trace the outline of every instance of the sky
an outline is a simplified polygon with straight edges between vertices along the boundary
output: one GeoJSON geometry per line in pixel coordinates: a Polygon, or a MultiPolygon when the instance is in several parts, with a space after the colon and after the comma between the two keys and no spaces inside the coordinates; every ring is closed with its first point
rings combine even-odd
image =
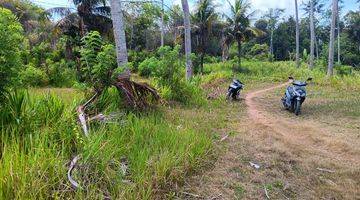
{"type": "MultiPolygon", "coordinates": [[[[294,4],[294,0],[250,0],[252,7],[252,9],[257,11],[256,16],[258,17],[264,14],[268,8],[281,8],[285,9],[285,14],[288,16],[293,15],[295,8],[294,4]]],[[[72,5],[70,0],[29,0],[47,9],[54,7],[68,7],[72,5]]],[[[359,8],[359,4],[356,4],[356,0],[344,0],[344,7],[343,14],[348,12],[350,10],[355,10],[359,8]]],[[[226,0],[213,0],[217,6],[217,10],[220,12],[225,12],[230,9],[226,0]]],[[[181,5],[181,0],[164,0],[168,6],[175,5],[181,5]]],[[[191,10],[195,9],[194,5],[195,5],[196,0],[189,0],[189,5],[191,10]]],[[[309,0],[298,0],[301,9],[302,2],[306,2],[309,0]]],[[[329,2],[326,8],[329,8],[331,0],[322,0],[325,2],[329,2]]],[[[235,0],[230,0],[228,1],[232,2],[235,0]]]]}

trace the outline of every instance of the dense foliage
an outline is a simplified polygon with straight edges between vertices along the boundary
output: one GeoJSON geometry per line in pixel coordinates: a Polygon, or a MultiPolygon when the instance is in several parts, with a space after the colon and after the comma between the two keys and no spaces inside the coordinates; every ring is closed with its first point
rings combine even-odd
{"type": "MultiPolygon", "coordinates": [[[[46,86],[67,87],[81,83],[91,81],[90,74],[96,71],[100,73],[107,71],[101,68],[116,69],[115,63],[111,60],[114,56],[112,49],[113,41],[109,8],[103,1],[73,1],[78,10],[67,8],[54,8],[47,11],[36,5],[27,1],[19,0],[4,0],[0,5],[9,9],[18,17],[20,23],[25,31],[25,43],[22,42],[21,61],[15,59],[11,62],[21,62],[25,67],[17,72],[21,73],[20,80],[24,86],[46,86]],[[85,41],[90,31],[97,31],[101,41],[95,52],[90,53],[85,41]],[[50,20],[51,15],[64,17],[55,23],[50,20]],[[98,55],[103,50],[100,58],[101,62],[96,61],[98,55]],[[97,20],[97,24],[91,22],[97,20]]],[[[282,10],[276,9],[271,9],[258,19],[254,21],[251,5],[246,1],[236,1],[230,5],[232,11],[228,13],[219,13],[214,2],[210,0],[202,0],[197,2],[192,15],[193,28],[192,37],[194,71],[198,73],[203,72],[203,64],[224,60],[245,58],[255,60],[271,60],[282,61],[295,59],[295,21],[293,17],[282,18],[282,10]]],[[[129,66],[133,72],[137,72],[140,67],[140,75],[149,76],[150,68],[155,67],[154,62],[142,62],[154,56],[160,44],[159,32],[161,15],[161,5],[148,3],[140,4],[125,3],[126,11],[124,16],[126,37],[129,55],[129,66]]],[[[359,57],[359,11],[351,11],[341,18],[339,23],[340,31],[340,63],[358,68],[360,62],[359,57]]],[[[326,63],[328,52],[329,15],[321,1],[315,1],[315,11],[316,53],[317,62],[326,63]]],[[[174,47],[178,44],[182,45],[184,35],[182,30],[183,20],[181,8],[175,6],[169,9],[165,6],[164,14],[165,40],[165,45],[174,47]]],[[[302,62],[308,62],[310,49],[309,28],[309,5],[305,4],[301,6],[305,13],[300,22],[300,52],[306,52],[301,54],[302,62]]],[[[95,83],[100,87],[104,84],[109,84],[102,81],[95,83]]],[[[183,45],[178,52],[183,55],[183,45]]],[[[335,49],[335,58],[338,52],[335,49]]],[[[110,80],[108,76],[105,80],[110,80]]]]}
{"type": "Polygon", "coordinates": [[[201,94],[200,90],[196,86],[195,80],[189,83],[184,80],[184,73],[185,75],[184,66],[182,60],[180,53],[180,46],[176,46],[172,48],[168,46],[163,46],[157,51],[157,55],[146,59],[139,65],[139,71],[140,75],[153,77],[161,92],[163,97],[168,100],[173,100],[187,104],[196,103],[201,103],[201,94]]]}
{"type": "Polygon", "coordinates": [[[23,41],[24,36],[23,35],[23,30],[15,15],[12,14],[11,11],[0,7],[0,81],[0,100],[4,94],[5,90],[16,82],[18,82],[17,75],[22,66],[21,57],[21,52],[23,41]]]}
{"type": "Polygon", "coordinates": [[[184,34],[184,17],[180,6],[169,7],[156,1],[148,2],[123,2],[124,28],[129,64],[122,66],[117,65],[117,50],[114,38],[109,3],[105,0],[72,0],[76,9],[60,7],[46,10],[26,0],[1,0],[0,7],[0,199],[174,199],[177,194],[169,191],[185,183],[187,177],[203,167],[212,159],[214,142],[218,143],[218,132],[226,134],[225,127],[234,127],[223,121],[235,124],[238,119],[230,113],[237,112],[242,102],[230,104],[223,99],[231,79],[237,78],[246,83],[245,90],[251,90],[248,84],[273,84],[287,79],[290,74],[300,79],[312,77],[317,88],[326,87],[333,91],[360,92],[360,76],[358,70],[360,66],[360,11],[352,11],[340,17],[339,26],[339,57],[334,77],[325,78],[325,68],[328,58],[329,28],[328,15],[320,1],[316,1],[316,60],[314,69],[308,69],[310,47],[308,5],[303,5],[306,14],[300,19],[300,33],[301,67],[295,68],[295,19],[291,16],[282,18],[282,11],[269,9],[267,13],[254,21],[250,0],[237,0],[228,2],[229,12],[219,13],[214,0],[198,0],[191,14],[191,31],[192,59],[196,75],[185,81],[184,34]],[[123,109],[124,100],[131,94],[145,101],[150,99],[137,88],[147,88],[147,84],[129,84],[130,80],[126,77],[123,84],[118,76],[126,67],[132,71],[131,82],[145,81],[160,93],[162,105],[146,110],[123,109]],[[77,190],[73,189],[67,178],[69,160],[79,154],[83,155],[74,176],[84,188],[77,190]],[[85,119],[91,133],[89,137],[85,137],[75,117],[75,112],[83,109],[87,115],[85,119]],[[94,94],[95,89],[96,95],[90,106],[79,106],[86,102],[90,93],[94,94]],[[164,45],[160,46],[160,28],[164,25],[164,45]],[[51,16],[55,17],[58,21],[51,20],[51,16]]]}

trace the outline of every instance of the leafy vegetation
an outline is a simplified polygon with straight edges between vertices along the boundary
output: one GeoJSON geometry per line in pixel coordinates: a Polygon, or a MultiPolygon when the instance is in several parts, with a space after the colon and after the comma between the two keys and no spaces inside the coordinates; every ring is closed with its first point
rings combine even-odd
{"type": "MultiPolygon", "coordinates": [[[[244,102],[225,102],[224,95],[231,79],[236,78],[245,83],[245,91],[285,81],[290,75],[302,80],[313,76],[312,86],[320,92],[311,94],[311,99],[307,108],[313,119],[326,121],[330,113],[351,122],[359,119],[360,65],[359,11],[351,11],[338,19],[338,45],[330,49],[338,57],[333,77],[326,76],[330,42],[329,36],[330,24],[330,12],[325,12],[321,1],[311,1],[315,9],[311,12],[311,4],[301,5],[306,13],[298,23],[292,16],[281,18],[283,9],[271,9],[254,21],[254,13],[249,0],[237,0],[229,2],[229,10],[220,12],[213,0],[198,0],[191,14],[177,6],[169,7],[159,2],[121,2],[115,10],[107,0],[73,0],[75,8],[57,7],[46,10],[26,0],[2,0],[0,7],[0,199],[169,199],[182,197],[180,190],[191,176],[198,174],[212,166],[218,157],[217,151],[227,137],[236,135],[238,121],[248,121],[244,102]],[[72,175],[81,186],[75,189],[69,181],[68,172],[71,161],[76,155],[81,155],[72,175]],[[302,52],[299,68],[294,61],[297,46],[302,52]],[[295,32],[297,24],[300,28],[300,45],[296,45],[295,32]],[[112,22],[110,9],[121,16],[112,22]],[[146,102],[157,102],[157,91],[161,97],[161,104],[155,105],[146,102]],[[190,14],[192,24],[185,24],[184,18],[190,14]],[[83,124],[89,129],[89,136],[83,133],[83,124]],[[317,37],[316,41],[309,37],[311,31],[317,37]],[[310,30],[311,21],[315,21],[314,29],[310,30]],[[194,76],[190,69],[194,62],[194,76]],[[119,43],[117,35],[123,36],[119,43]]],[[[249,191],[246,183],[233,183],[229,186],[234,192],[235,199],[246,198],[249,191]]],[[[281,180],[264,186],[271,192],[283,190],[286,186],[281,180]]],[[[268,106],[276,107],[274,97],[268,106]]],[[[280,97],[283,91],[276,90],[276,95],[280,97]]],[[[353,124],[346,124],[347,128],[357,127],[353,124]]],[[[187,0],[182,0],[183,5],[188,5],[187,0]]]]}
{"type": "Polygon", "coordinates": [[[13,85],[17,81],[16,77],[21,66],[21,46],[23,39],[23,30],[20,23],[17,20],[15,16],[11,12],[11,11],[0,7],[0,79],[1,77],[0,86],[0,101],[3,96],[5,91],[8,87],[13,85]]]}

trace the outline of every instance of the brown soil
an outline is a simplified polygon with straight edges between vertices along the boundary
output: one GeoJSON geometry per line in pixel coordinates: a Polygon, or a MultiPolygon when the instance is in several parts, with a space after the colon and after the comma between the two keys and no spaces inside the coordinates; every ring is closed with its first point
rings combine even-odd
{"type": "Polygon", "coordinates": [[[272,93],[274,89],[285,88],[286,83],[246,94],[245,105],[239,103],[239,107],[247,105],[247,111],[239,119],[235,127],[238,133],[225,139],[226,148],[212,168],[200,175],[196,176],[188,182],[180,198],[185,199],[316,199],[360,199],[360,142],[358,129],[341,128],[315,120],[308,115],[305,109],[302,117],[297,117],[275,105],[280,103],[278,98],[261,97],[272,93]],[[259,169],[250,166],[250,162],[260,165],[259,169]]]}

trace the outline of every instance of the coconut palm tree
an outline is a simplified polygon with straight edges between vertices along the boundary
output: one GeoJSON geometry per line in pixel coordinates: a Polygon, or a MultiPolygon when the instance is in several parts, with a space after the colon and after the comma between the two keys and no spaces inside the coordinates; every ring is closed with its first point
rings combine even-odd
{"type": "Polygon", "coordinates": [[[113,21],[113,25],[114,35],[116,46],[117,60],[118,66],[123,66],[125,67],[128,61],[128,57],[127,50],[125,34],[125,28],[123,20],[122,5],[121,1],[115,0],[110,0],[111,10],[111,16],[113,21]]]}
{"type": "Polygon", "coordinates": [[[330,37],[329,50],[328,65],[327,76],[331,76],[333,75],[334,59],[334,55],[335,37],[335,31],[336,21],[338,13],[338,0],[333,0],[332,3],[332,17],[331,24],[330,37]]]}
{"type": "Polygon", "coordinates": [[[323,11],[324,3],[322,3],[322,0],[310,0],[309,2],[304,4],[303,11],[304,9],[305,13],[309,15],[310,23],[310,42],[311,40],[310,49],[310,59],[309,68],[312,69],[314,65],[315,49],[316,47],[316,51],[317,57],[318,59],[318,45],[316,41],[316,35],[315,28],[316,30],[315,23],[315,14],[324,12],[323,11]]]}
{"type": "Polygon", "coordinates": [[[164,33],[165,35],[164,28],[164,0],[161,0],[161,22],[160,26],[161,30],[161,46],[164,46],[164,33]]]}
{"type": "Polygon", "coordinates": [[[75,26],[78,30],[81,37],[85,35],[86,30],[91,31],[98,31],[103,34],[109,33],[111,29],[110,8],[107,4],[107,0],[72,0],[73,4],[77,7],[75,9],[68,7],[56,7],[48,10],[49,13],[54,14],[60,15],[62,18],[57,23],[55,27],[59,28],[62,30],[66,30],[66,28],[75,26]]]}
{"type": "Polygon", "coordinates": [[[314,4],[313,0],[310,0],[310,36],[311,40],[310,51],[310,59],[309,68],[312,69],[313,69],[314,65],[314,59],[315,41],[315,35],[314,18],[314,4]]]}
{"type": "Polygon", "coordinates": [[[229,31],[225,33],[226,35],[225,37],[229,38],[232,42],[236,41],[238,46],[238,67],[241,68],[241,60],[242,42],[252,36],[258,36],[263,34],[264,33],[260,30],[256,28],[252,27],[250,27],[250,20],[251,16],[256,12],[249,12],[250,10],[251,5],[248,0],[235,0],[235,3],[233,4],[228,0],[227,0],[230,7],[230,15],[225,15],[229,31]]]}
{"type": "Polygon", "coordinates": [[[300,60],[299,56],[300,52],[300,33],[299,22],[298,9],[298,5],[297,0],[295,0],[295,7],[296,23],[296,65],[299,69],[300,65],[300,60]]]}
{"type": "Polygon", "coordinates": [[[186,64],[186,79],[189,80],[193,75],[193,70],[191,58],[191,35],[190,18],[190,14],[189,10],[188,1],[186,0],[182,0],[182,6],[184,14],[184,20],[185,38],[185,46],[186,64]]]}
{"type": "Polygon", "coordinates": [[[265,15],[266,20],[267,18],[268,23],[268,27],[270,30],[270,55],[273,55],[274,51],[273,45],[273,41],[274,31],[278,23],[279,19],[283,13],[284,11],[284,9],[275,8],[277,9],[270,8],[266,14],[265,15]]]}
{"type": "Polygon", "coordinates": [[[200,72],[203,73],[203,67],[205,52],[206,45],[208,41],[209,36],[211,33],[212,26],[213,24],[217,19],[217,14],[215,11],[215,7],[212,1],[213,0],[199,0],[197,3],[197,8],[193,16],[193,22],[195,25],[195,29],[196,33],[199,37],[200,41],[199,45],[200,59],[200,72]]]}

